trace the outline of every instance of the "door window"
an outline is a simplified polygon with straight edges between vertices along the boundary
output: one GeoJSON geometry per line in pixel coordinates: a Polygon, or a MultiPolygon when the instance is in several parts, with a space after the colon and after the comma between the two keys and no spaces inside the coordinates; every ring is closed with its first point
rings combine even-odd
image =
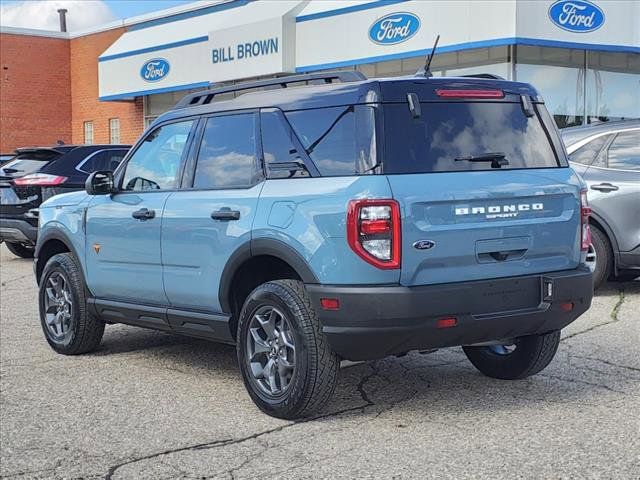
{"type": "Polygon", "coordinates": [[[199,189],[221,189],[244,188],[254,185],[259,177],[257,168],[256,153],[256,115],[252,113],[212,117],[207,120],[199,152],[195,171],[194,188],[199,189]]]}
{"type": "Polygon", "coordinates": [[[608,164],[609,168],[625,170],[631,170],[640,171],[640,130],[636,131],[632,131],[619,133],[609,147],[608,156],[608,164]]]}
{"type": "Polygon", "coordinates": [[[122,185],[124,190],[133,191],[158,190],[174,189],[178,187],[181,161],[185,152],[185,147],[193,124],[193,120],[164,125],[157,128],[149,134],[139,146],[127,163],[122,185]]]}

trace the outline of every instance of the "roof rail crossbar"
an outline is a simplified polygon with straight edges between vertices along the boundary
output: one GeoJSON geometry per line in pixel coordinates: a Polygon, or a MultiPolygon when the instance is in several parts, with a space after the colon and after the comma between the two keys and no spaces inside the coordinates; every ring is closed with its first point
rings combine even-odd
{"type": "Polygon", "coordinates": [[[255,81],[247,82],[200,91],[187,95],[176,104],[175,109],[201,105],[210,103],[215,96],[226,93],[235,92],[257,88],[287,88],[289,84],[321,80],[327,83],[334,83],[334,81],[339,81],[343,83],[367,80],[366,76],[360,72],[353,70],[349,71],[341,71],[326,73],[316,73],[295,75],[291,75],[255,81]]]}
{"type": "Polygon", "coordinates": [[[479,73],[475,74],[472,74],[462,75],[462,77],[479,78],[488,79],[505,80],[504,77],[495,74],[485,73],[479,73]]]}

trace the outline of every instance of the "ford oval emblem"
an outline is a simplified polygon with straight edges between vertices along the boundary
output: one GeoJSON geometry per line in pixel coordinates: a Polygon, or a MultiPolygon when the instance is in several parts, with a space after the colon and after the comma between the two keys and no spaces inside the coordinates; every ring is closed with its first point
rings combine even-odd
{"type": "Polygon", "coordinates": [[[419,250],[427,250],[432,248],[436,245],[434,241],[428,240],[418,240],[420,241],[416,241],[413,245],[413,247],[419,250]]]}
{"type": "Polygon", "coordinates": [[[369,37],[372,42],[382,45],[391,45],[403,42],[414,36],[420,28],[420,20],[415,14],[404,12],[399,12],[387,15],[375,21],[369,29],[369,37]]]}
{"type": "Polygon", "coordinates": [[[161,58],[156,58],[148,60],[144,63],[140,70],[140,74],[143,79],[148,82],[157,82],[161,80],[167,76],[170,70],[170,66],[169,62],[165,59],[161,58]]]}
{"type": "Polygon", "coordinates": [[[605,16],[603,10],[593,3],[587,0],[558,0],[549,7],[548,14],[550,19],[554,24],[563,29],[571,32],[582,33],[592,32],[600,28],[605,23],[605,16]]]}

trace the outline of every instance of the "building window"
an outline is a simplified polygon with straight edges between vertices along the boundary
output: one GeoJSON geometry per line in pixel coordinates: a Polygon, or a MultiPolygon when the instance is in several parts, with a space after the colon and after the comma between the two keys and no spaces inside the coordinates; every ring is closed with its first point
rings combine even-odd
{"type": "Polygon", "coordinates": [[[120,144],[120,122],[119,118],[113,118],[109,120],[109,136],[111,144],[120,144]]]}
{"type": "Polygon", "coordinates": [[[94,135],[93,122],[91,121],[85,121],[84,124],[84,143],[89,145],[94,143],[94,135]]]}

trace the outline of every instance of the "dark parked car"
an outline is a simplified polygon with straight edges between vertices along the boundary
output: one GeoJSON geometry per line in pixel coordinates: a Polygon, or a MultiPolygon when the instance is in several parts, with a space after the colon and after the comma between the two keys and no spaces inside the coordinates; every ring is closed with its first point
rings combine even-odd
{"type": "Polygon", "coordinates": [[[640,120],[609,122],[590,126],[569,128],[562,131],[562,137],[574,170],[581,175],[588,185],[588,200],[592,209],[590,224],[592,236],[592,247],[589,252],[588,261],[594,271],[594,284],[596,288],[610,276],[634,278],[640,274],[640,120]]]}
{"type": "Polygon", "coordinates": [[[32,257],[36,241],[38,224],[38,208],[43,201],[57,194],[83,189],[86,179],[90,173],[99,170],[114,170],[131,147],[127,145],[86,145],[80,146],[62,145],[53,147],[44,147],[22,148],[16,150],[14,158],[0,167],[0,242],[4,241],[11,252],[18,256],[25,258],[32,257]]]}

